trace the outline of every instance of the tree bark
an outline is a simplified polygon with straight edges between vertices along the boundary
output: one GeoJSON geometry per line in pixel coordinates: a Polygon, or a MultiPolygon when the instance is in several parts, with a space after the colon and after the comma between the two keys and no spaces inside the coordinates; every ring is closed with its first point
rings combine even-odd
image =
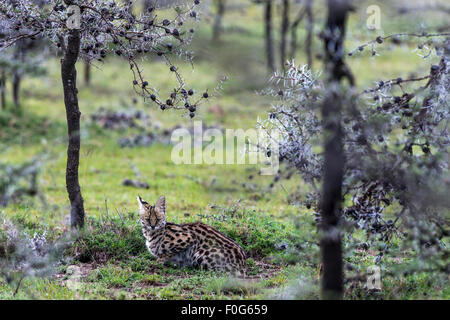
{"type": "Polygon", "coordinates": [[[216,42],[220,40],[220,35],[221,37],[223,27],[222,23],[226,8],[225,4],[225,0],[215,0],[217,12],[216,13],[213,28],[213,33],[212,40],[216,42]]]}
{"type": "Polygon", "coordinates": [[[305,43],[305,49],[307,57],[307,62],[310,69],[312,69],[313,62],[312,53],[313,28],[314,21],[313,10],[313,0],[307,0],[305,5],[306,10],[307,22],[306,31],[307,29],[307,35],[305,43]]]}
{"type": "Polygon", "coordinates": [[[69,140],[67,154],[66,181],[66,186],[71,206],[71,228],[82,228],[84,224],[84,218],[85,214],[83,200],[79,183],[78,173],[80,150],[80,118],[81,114],[79,109],[76,82],[76,78],[77,74],[75,65],[79,56],[80,44],[80,35],[79,30],[73,29],[69,31],[63,58],[61,61],[61,72],[64,94],[64,100],[67,119],[69,140]]]}
{"type": "Polygon", "coordinates": [[[13,102],[16,108],[19,108],[20,106],[20,90],[21,76],[17,71],[14,73],[12,87],[13,98],[13,102]]]}
{"type": "Polygon", "coordinates": [[[343,103],[341,86],[340,82],[346,74],[342,72],[345,68],[343,44],[345,37],[347,16],[351,8],[347,0],[328,0],[328,18],[324,35],[324,46],[326,54],[325,69],[328,91],[322,107],[322,114],[325,132],[324,151],[324,175],[322,188],[321,209],[322,220],[320,226],[322,233],[320,245],[323,270],[321,285],[322,289],[322,299],[343,299],[343,263],[340,225],[342,193],[342,188],[345,160],[343,146],[343,133],[341,124],[342,108],[343,103]]]}
{"type": "Polygon", "coordinates": [[[265,20],[265,34],[266,50],[267,64],[269,72],[274,72],[275,70],[274,49],[273,50],[272,19],[272,0],[266,0],[265,3],[264,13],[265,17],[264,22],[265,20]]]}
{"type": "Polygon", "coordinates": [[[90,63],[86,61],[84,64],[84,81],[86,85],[88,85],[90,84],[91,76],[91,67],[90,63]]]}
{"type": "Polygon", "coordinates": [[[4,70],[2,70],[0,76],[0,104],[2,109],[5,110],[6,108],[6,94],[5,96],[6,88],[6,74],[4,70]]]}
{"type": "Polygon", "coordinates": [[[306,13],[306,10],[303,6],[297,17],[293,22],[291,28],[291,44],[290,59],[294,59],[296,54],[298,45],[297,44],[297,32],[298,26],[303,19],[306,13]]]}
{"type": "Polygon", "coordinates": [[[286,59],[287,45],[287,34],[289,27],[289,9],[290,5],[289,0],[283,0],[282,3],[282,10],[281,31],[280,54],[281,70],[285,70],[286,59]]]}
{"type": "MultiPolygon", "coordinates": [[[[20,106],[20,85],[22,77],[20,68],[16,68],[13,73],[12,78],[12,94],[14,106],[18,109],[20,106]]],[[[26,40],[22,40],[18,42],[18,43],[15,49],[14,58],[17,62],[21,63],[25,63],[25,56],[27,51],[30,47],[26,40]]]]}

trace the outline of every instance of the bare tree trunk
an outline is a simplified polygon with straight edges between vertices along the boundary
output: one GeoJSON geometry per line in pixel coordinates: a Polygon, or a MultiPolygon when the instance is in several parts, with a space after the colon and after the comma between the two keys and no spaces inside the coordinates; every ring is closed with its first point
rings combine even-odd
{"type": "Polygon", "coordinates": [[[64,55],[61,61],[61,74],[64,92],[64,98],[67,120],[69,141],[67,153],[66,182],[66,186],[71,205],[71,228],[79,228],[83,227],[85,214],[83,200],[79,183],[78,174],[80,150],[80,118],[81,114],[79,109],[76,82],[76,76],[77,74],[75,65],[78,58],[80,47],[80,34],[79,30],[73,29],[69,31],[67,45],[64,51],[64,55]]]}
{"type": "MultiPolygon", "coordinates": [[[[21,72],[20,68],[16,68],[13,73],[12,80],[12,88],[13,102],[16,108],[20,108],[20,86],[22,75],[21,77],[21,72]]],[[[14,56],[15,60],[23,63],[25,62],[25,58],[26,52],[28,48],[27,42],[23,40],[21,41],[20,41],[15,49],[14,56]]]]}
{"type": "Polygon", "coordinates": [[[4,111],[6,108],[6,94],[5,96],[6,88],[6,74],[4,70],[2,70],[0,76],[0,101],[1,107],[4,111]]]}
{"type": "Polygon", "coordinates": [[[284,72],[285,68],[286,59],[287,41],[287,34],[289,27],[289,4],[290,6],[289,0],[282,0],[282,14],[281,27],[281,31],[280,56],[281,68],[284,72]]]}
{"type": "Polygon", "coordinates": [[[313,0],[307,0],[305,6],[307,18],[307,24],[306,28],[307,32],[307,35],[305,43],[305,49],[307,57],[307,63],[310,69],[312,69],[313,62],[312,53],[313,28],[314,23],[313,8],[313,0]]]}
{"type": "Polygon", "coordinates": [[[86,61],[84,64],[84,81],[86,85],[88,85],[90,84],[91,76],[91,67],[90,63],[86,61]]]}
{"type": "Polygon", "coordinates": [[[16,108],[19,108],[20,106],[20,91],[21,75],[16,71],[13,76],[12,88],[13,98],[13,102],[16,108]]]}
{"type": "Polygon", "coordinates": [[[273,46],[272,23],[272,0],[266,0],[265,3],[265,35],[267,63],[269,71],[270,72],[271,72],[275,71],[275,67],[274,52],[273,46]]]}
{"type": "Polygon", "coordinates": [[[290,58],[294,60],[297,50],[297,32],[298,26],[303,19],[306,13],[306,7],[302,7],[297,17],[293,22],[291,28],[291,47],[290,58]]]}
{"type": "MultiPolygon", "coordinates": [[[[322,230],[322,236],[320,244],[323,269],[322,282],[322,299],[343,299],[343,264],[340,225],[343,177],[345,161],[343,147],[343,134],[341,124],[341,117],[343,100],[341,87],[340,83],[343,77],[349,77],[348,70],[344,62],[344,55],[343,44],[345,36],[347,16],[350,9],[349,0],[328,0],[328,17],[324,39],[324,46],[326,54],[325,69],[329,89],[322,107],[322,113],[325,131],[324,152],[324,174],[322,190],[321,209],[322,220],[320,226],[322,230]]],[[[353,80],[350,81],[353,86],[353,80]]]]}
{"type": "Polygon", "coordinates": [[[225,0],[215,0],[217,13],[216,11],[215,18],[213,28],[213,33],[212,40],[216,42],[220,40],[221,32],[222,34],[223,27],[222,23],[226,8],[225,4],[225,0]]]}

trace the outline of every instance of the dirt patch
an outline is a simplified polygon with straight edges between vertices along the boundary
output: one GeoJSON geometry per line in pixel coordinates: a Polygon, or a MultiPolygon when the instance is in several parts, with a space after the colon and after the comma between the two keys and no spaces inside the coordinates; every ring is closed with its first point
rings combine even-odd
{"type": "Polygon", "coordinates": [[[96,269],[97,265],[93,263],[80,263],[76,265],[69,265],[64,272],[55,273],[54,278],[60,283],[69,286],[76,286],[76,284],[86,279],[91,272],[96,269]]]}

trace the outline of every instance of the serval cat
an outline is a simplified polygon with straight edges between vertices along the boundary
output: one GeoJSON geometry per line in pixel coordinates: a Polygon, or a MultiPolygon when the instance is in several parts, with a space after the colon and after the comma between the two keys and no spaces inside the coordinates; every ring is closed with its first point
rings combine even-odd
{"type": "Polygon", "coordinates": [[[143,230],[143,234],[146,239],[146,245],[151,254],[157,258],[157,262],[164,263],[169,262],[179,266],[188,266],[199,267],[203,269],[218,270],[241,276],[245,276],[246,272],[246,258],[243,249],[234,241],[213,228],[200,222],[187,224],[178,224],[166,222],[166,202],[164,196],[160,197],[154,206],[151,205],[138,196],[138,200],[141,216],[140,220],[143,230]]]}

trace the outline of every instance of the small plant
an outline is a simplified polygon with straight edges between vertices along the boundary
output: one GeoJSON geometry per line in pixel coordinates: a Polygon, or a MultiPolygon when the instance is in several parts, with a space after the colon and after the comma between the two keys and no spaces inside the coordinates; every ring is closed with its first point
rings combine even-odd
{"type": "Polygon", "coordinates": [[[299,230],[289,223],[276,221],[271,217],[257,211],[241,207],[238,203],[233,206],[228,208],[214,207],[213,214],[203,217],[214,227],[237,241],[242,246],[248,257],[259,258],[281,253],[288,248],[291,250],[298,250],[303,240],[299,230]]]}
{"type": "MultiPolygon", "coordinates": [[[[436,49],[436,54],[441,57],[440,65],[432,65],[429,75],[416,79],[397,79],[379,82],[376,88],[365,90],[362,94],[346,93],[349,97],[345,102],[349,107],[344,111],[342,122],[346,163],[343,187],[343,196],[347,200],[341,212],[349,225],[366,231],[368,240],[381,240],[388,242],[394,237],[404,238],[405,234],[399,230],[399,225],[412,231],[409,235],[425,245],[437,244],[446,234],[442,214],[445,210],[446,203],[444,194],[446,189],[445,177],[447,158],[448,133],[445,127],[448,121],[449,61],[448,51],[449,42],[444,40],[436,49]],[[426,85],[408,93],[402,84],[425,81],[426,85]],[[389,219],[385,213],[389,208],[399,208],[389,219]],[[402,95],[395,95],[395,86],[403,91],[402,95]]],[[[266,92],[279,100],[270,113],[268,119],[259,124],[264,129],[278,128],[281,132],[279,143],[280,157],[287,167],[286,172],[290,174],[293,167],[310,186],[312,190],[304,202],[305,206],[311,207],[320,212],[320,192],[317,186],[322,182],[323,166],[322,151],[316,146],[323,138],[323,124],[317,111],[326,90],[318,74],[312,73],[306,66],[298,67],[289,62],[289,68],[284,75],[276,74],[272,79],[275,88],[266,92]]],[[[317,223],[321,222],[321,215],[317,214],[317,223]]]]}
{"type": "MultiPolygon", "coordinates": [[[[293,61],[287,63],[287,72],[275,73],[271,80],[272,88],[264,92],[276,101],[267,119],[258,123],[259,127],[267,132],[269,144],[259,146],[268,152],[271,144],[278,145],[280,158],[287,167],[287,175],[297,172],[310,187],[311,191],[304,202],[305,206],[315,210],[318,230],[322,232],[321,248],[324,267],[322,293],[329,298],[341,298],[343,292],[341,239],[345,232],[350,236],[356,230],[365,230],[367,243],[385,242],[385,246],[380,250],[375,263],[379,263],[393,238],[407,239],[404,244],[420,253],[420,259],[437,271],[447,272],[442,262],[447,257],[445,238],[449,236],[447,216],[449,205],[447,193],[448,185],[448,148],[450,135],[448,131],[450,68],[450,42],[448,33],[409,33],[377,38],[345,55],[344,45],[348,14],[355,9],[348,0],[328,2],[328,18],[325,30],[320,34],[324,42],[325,70],[324,76],[312,72],[308,66],[296,66],[293,61]],[[376,86],[358,93],[355,86],[358,76],[352,73],[344,58],[353,56],[368,46],[372,46],[372,56],[376,56],[375,47],[384,44],[384,40],[401,36],[430,39],[427,43],[427,54],[421,54],[422,58],[440,60],[438,64],[431,63],[429,73],[419,77],[401,78],[377,81],[376,86]],[[279,130],[278,138],[273,138],[269,133],[275,129],[279,130]]],[[[280,181],[281,174],[276,177],[280,181]]]]}
{"type": "Polygon", "coordinates": [[[108,216],[101,219],[95,218],[88,218],[86,228],[81,232],[79,237],[75,242],[73,248],[70,249],[68,253],[75,256],[75,259],[81,262],[85,262],[104,263],[110,260],[128,260],[133,259],[137,256],[147,256],[147,250],[145,246],[145,240],[142,234],[141,228],[131,216],[127,217],[112,217],[108,216]]]}
{"type": "Polygon", "coordinates": [[[13,290],[13,296],[15,296],[19,290],[23,281],[38,278],[47,278],[53,275],[56,271],[57,267],[61,262],[63,258],[63,252],[71,243],[70,239],[61,238],[55,241],[49,241],[45,232],[41,233],[34,232],[32,236],[26,231],[21,229],[3,216],[0,216],[0,275],[13,290]]]}
{"type": "Polygon", "coordinates": [[[38,191],[38,183],[37,178],[41,165],[41,160],[37,157],[26,163],[15,165],[5,164],[0,162],[0,206],[6,206],[9,202],[26,195],[36,195],[38,191]]]}

